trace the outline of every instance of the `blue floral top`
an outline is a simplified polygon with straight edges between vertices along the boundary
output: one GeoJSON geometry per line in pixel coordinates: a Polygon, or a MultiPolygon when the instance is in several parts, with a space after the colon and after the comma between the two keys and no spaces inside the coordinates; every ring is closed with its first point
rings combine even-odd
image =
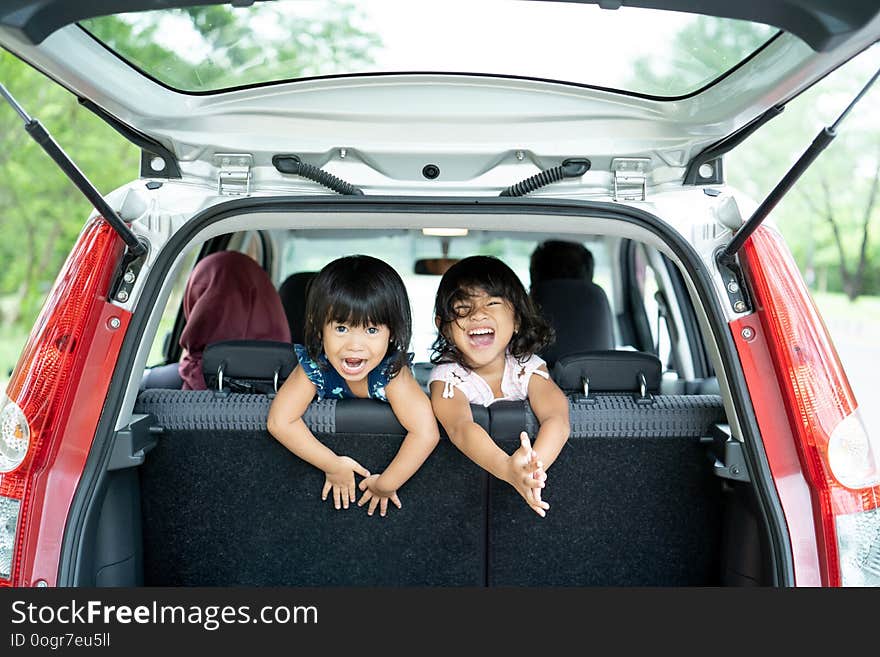
{"type": "MultiPolygon", "coordinates": [[[[323,353],[319,358],[320,364],[309,357],[306,346],[299,344],[294,344],[294,349],[299,363],[303,368],[310,381],[317,387],[317,399],[335,399],[358,398],[352,392],[344,379],[329,363],[323,353]]],[[[385,385],[393,378],[390,374],[391,364],[398,352],[390,352],[380,363],[377,367],[368,373],[368,389],[370,398],[386,402],[385,385]]],[[[408,364],[411,368],[414,354],[408,352],[408,364]]]]}

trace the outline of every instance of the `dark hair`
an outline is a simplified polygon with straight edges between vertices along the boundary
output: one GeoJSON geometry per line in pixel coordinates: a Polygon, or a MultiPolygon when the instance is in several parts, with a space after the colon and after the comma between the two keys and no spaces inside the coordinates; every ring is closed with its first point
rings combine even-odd
{"type": "Polygon", "coordinates": [[[362,326],[370,324],[387,326],[390,330],[391,340],[388,353],[398,353],[392,362],[389,373],[393,376],[408,362],[407,349],[412,336],[410,304],[404,283],[395,270],[382,260],[366,255],[353,255],[336,259],[323,267],[310,284],[306,305],[304,336],[305,345],[311,358],[318,363],[323,350],[322,331],[328,322],[338,322],[362,326]]]}
{"type": "Polygon", "coordinates": [[[432,346],[433,351],[431,363],[452,362],[467,367],[461,354],[444,332],[450,323],[460,319],[453,308],[460,302],[467,299],[476,290],[481,290],[488,295],[503,298],[512,304],[518,328],[514,333],[508,346],[513,356],[521,361],[542,350],[553,341],[553,331],[549,324],[541,317],[517,275],[503,261],[491,256],[471,256],[461,260],[448,269],[441,278],[435,301],[435,316],[440,319],[438,335],[432,346]]]}
{"type": "Polygon", "coordinates": [[[582,243],[557,240],[547,240],[536,247],[531,256],[529,272],[530,276],[531,286],[546,280],[557,279],[580,279],[588,281],[592,281],[594,270],[594,261],[592,253],[582,243]]]}

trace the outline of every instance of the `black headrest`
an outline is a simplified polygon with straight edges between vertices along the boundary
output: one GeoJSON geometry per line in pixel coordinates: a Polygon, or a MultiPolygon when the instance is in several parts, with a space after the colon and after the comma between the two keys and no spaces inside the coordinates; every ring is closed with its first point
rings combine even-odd
{"type": "Polygon", "coordinates": [[[591,282],[579,279],[555,279],[539,282],[532,286],[531,295],[545,319],[550,323],[556,334],[555,342],[540,354],[551,367],[559,358],[569,354],[589,351],[614,349],[613,319],[608,299],[602,288],[591,282]]]}
{"type": "Polygon", "coordinates": [[[568,355],[558,360],[551,371],[552,379],[566,392],[635,392],[641,395],[659,391],[661,379],[661,361],[654,355],[642,352],[618,350],[609,350],[568,355]]]}
{"type": "Polygon", "coordinates": [[[279,288],[279,293],[288,321],[293,343],[304,344],[304,339],[303,335],[305,320],[305,311],[308,289],[313,278],[318,274],[314,271],[305,271],[292,274],[286,279],[279,288]]]}
{"type": "Polygon", "coordinates": [[[297,365],[296,355],[291,344],[283,342],[244,340],[217,342],[207,346],[203,353],[202,368],[208,389],[252,393],[271,393],[276,391],[297,365]]]}

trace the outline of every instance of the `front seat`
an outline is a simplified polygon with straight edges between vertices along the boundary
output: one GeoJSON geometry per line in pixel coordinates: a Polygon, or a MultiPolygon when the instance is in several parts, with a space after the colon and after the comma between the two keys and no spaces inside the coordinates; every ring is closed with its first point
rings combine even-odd
{"type": "Polygon", "coordinates": [[[279,294],[287,317],[291,335],[291,339],[294,344],[304,344],[305,310],[308,290],[313,278],[317,275],[317,271],[305,271],[292,274],[286,278],[279,288],[279,294]]]}
{"type": "Polygon", "coordinates": [[[612,312],[604,289],[594,283],[580,279],[551,279],[532,285],[531,295],[542,314],[555,331],[556,341],[539,355],[547,361],[550,368],[560,358],[566,355],[588,351],[602,351],[615,349],[612,312]]]}

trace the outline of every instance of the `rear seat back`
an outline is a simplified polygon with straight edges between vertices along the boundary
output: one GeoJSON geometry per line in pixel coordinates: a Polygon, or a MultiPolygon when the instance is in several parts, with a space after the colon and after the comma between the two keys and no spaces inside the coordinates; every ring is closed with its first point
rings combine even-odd
{"type": "MultiPolygon", "coordinates": [[[[715,583],[719,575],[720,492],[701,441],[712,425],[724,419],[720,396],[660,396],[661,363],[655,355],[630,351],[601,351],[570,354],[557,361],[551,371],[554,380],[569,393],[571,436],[550,470],[543,497],[552,507],[540,522],[530,521],[531,512],[508,485],[491,479],[489,490],[489,584],[493,586],[638,585],[695,585],[715,583]],[[519,541],[523,550],[505,549],[513,541],[519,541]]],[[[524,428],[534,440],[540,426],[527,403],[494,403],[490,417],[492,434],[504,450],[511,454],[519,445],[518,434],[524,428]]]]}
{"type": "MultiPolygon", "coordinates": [[[[508,484],[490,477],[488,501],[489,534],[488,581],[489,586],[702,585],[718,583],[719,569],[721,503],[718,481],[714,477],[700,438],[724,416],[719,396],[653,396],[646,401],[629,394],[601,394],[585,398],[581,395],[570,398],[571,436],[551,468],[542,497],[551,505],[546,518],[538,518],[508,484]]],[[[517,401],[491,406],[491,432],[503,450],[511,454],[519,445],[518,434],[524,428],[534,440],[539,425],[528,405],[517,401]]]]}
{"type": "MultiPolygon", "coordinates": [[[[135,411],[152,414],[165,432],[147,457],[141,472],[145,583],[149,585],[358,586],[479,586],[485,585],[485,518],[487,475],[444,439],[429,458],[430,467],[422,467],[400,492],[403,509],[391,508],[386,518],[368,516],[364,508],[334,509],[331,501],[320,501],[325,475],[284,448],[265,429],[270,400],[264,395],[218,394],[211,391],[148,390],[140,395],[135,411]]],[[[373,472],[380,473],[395,455],[405,434],[388,406],[368,400],[313,401],[303,419],[320,440],[337,453],[350,456],[373,472]]],[[[477,419],[488,424],[488,413],[477,419]]]]}
{"type": "Polygon", "coordinates": [[[538,305],[542,314],[554,329],[555,341],[540,354],[551,366],[559,359],[572,353],[590,350],[606,350],[614,348],[613,316],[605,291],[593,282],[580,279],[551,279],[532,284],[531,296],[538,305]]]}
{"type": "Polygon", "coordinates": [[[212,343],[206,347],[203,354],[202,367],[207,387],[213,390],[222,390],[249,393],[275,393],[297,365],[297,360],[292,344],[283,342],[248,340],[234,340],[212,343]]]}
{"type": "MultiPolygon", "coordinates": [[[[725,415],[718,395],[678,396],[657,394],[660,362],[628,351],[564,361],[552,373],[579,381],[584,366],[593,384],[587,397],[582,391],[569,394],[572,435],[551,470],[544,496],[552,506],[545,519],[534,514],[510,486],[490,476],[463,455],[445,438],[401,491],[402,509],[390,508],[387,518],[369,517],[361,507],[337,511],[320,498],[324,474],[292,454],[266,431],[270,396],[211,391],[145,390],[139,395],[134,412],[152,415],[164,432],[155,449],[148,454],[141,471],[145,583],[150,585],[435,586],[714,584],[719,577],[720,487],[700,440],[725,415]],[[598,376],[604,362],[619,356],[618,365],[598,376]],[[644,393],[636,373],[645,374],[644,393]]],[[[350,456],[376,474],[395,456],[405,432],[388,405],[369,400],[324,400],[311,403],[303,419],[317,437],[337,453],[350,456]]],[[[527,402],[497,402],[488,408],[470,406],[475,420],[510,454],[518,447],[520,430],[535,438],[539,425],[527,402]]]]}
{"type": "Polygon", "coordinates": [[[304,344],[305,310],[309,287],[318,271],[303,271],[290,274],[279,287],[279,292],[290,329],[292,342],[300,344],[304,344]]]}
{"type": "Polygon", "coordinates": [[[662,362],[656,356],[644,352],[620,350],[607,350],[574,353],[559,359],[551,369],[551,377],[563,391],[588,395],[592,392],[622,392],[627,391],[638,392],[641,396],[660,391],[662,362]]]}

